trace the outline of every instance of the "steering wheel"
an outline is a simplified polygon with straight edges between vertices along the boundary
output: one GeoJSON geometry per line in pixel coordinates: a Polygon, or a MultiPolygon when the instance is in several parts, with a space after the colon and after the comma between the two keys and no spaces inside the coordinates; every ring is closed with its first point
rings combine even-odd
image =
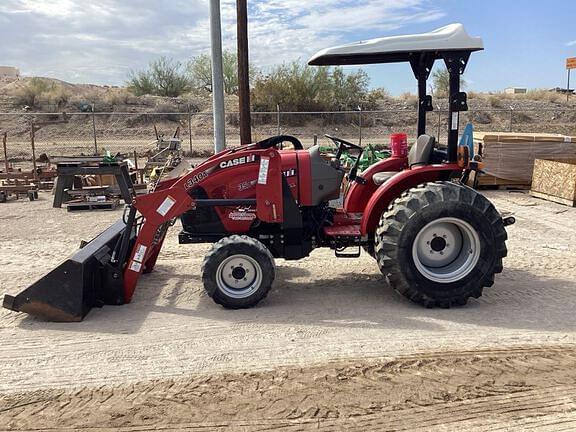
{"type": "Polygon", "coordinates": [[[325,133],[325,137],[328,138],[333,141],[336,146],[338,149],[337,158],[339,158],[344,149],[355,149],[360,151],[361,153],[363,150],[363,148],[357,145],[343,139],[326,134],[325,133]]]}
{"type": "Polygon", "coordinates": [[[358,150],[359,152],[353,165],[348,174],[348,179],[351,181],[355,181],[362,184],[365,184],[366,180],[357,175],[359,162],[362,155],[364,149],[357,145],[343,139],[326,134],[324,136],[333,141],[338,149],[337,153],[335,157],[338,162],[344,150],[358,150]]]}
{"type": "Polygon", "coordinates": [[[256,147],[264,149],[276,146],[283,142],[289,142],[293,145],[295,150],[303,150],[303,146],[300,140],[294,136],[286,135],[277,135],[279,136],[274,136],[260,141],[256,143],[256,147]]]}

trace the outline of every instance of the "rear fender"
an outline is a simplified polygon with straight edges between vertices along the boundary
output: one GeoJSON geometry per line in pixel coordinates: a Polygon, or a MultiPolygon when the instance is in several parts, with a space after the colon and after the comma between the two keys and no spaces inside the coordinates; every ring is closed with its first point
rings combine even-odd
{"type": "Polygon", "coordinates": [[[407,167],[407,157],[391,157],[373,164],[360,174],[365,181],[364,185],[355,181],[351,183],[349,188],[346,193],[343,207],[346,212],[351,213],[358,213],[363,212],[372,195],[375,193],[378,188],[374,183],[372,179],[373,175],[380,172],[400,172],[407,167]]]}
{"type": "Polygon", "coordinates": [[[382,214],[387,208],[393,200],[400,196],[405,191],[422,183],[448,179],[452,173],[461,171],[461,168],[456,164],[443,164],[441,165],[427,165],[401,171],[377,189],[368,202],[361,221],[361,231],[362,235],[373,235],[375,232],[382,214]]]}

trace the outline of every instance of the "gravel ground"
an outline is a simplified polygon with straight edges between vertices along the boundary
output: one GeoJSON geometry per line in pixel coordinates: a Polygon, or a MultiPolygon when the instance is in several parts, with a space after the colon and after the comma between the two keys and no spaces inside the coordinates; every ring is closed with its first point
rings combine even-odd
{"type": "MultiPolygon", "coordinates": [[[[225,311],[202,293],[200,263],[209,246],[177,245],[177,225],[171,230],[154,272],[141,279],[132,305],[94,309],[82,323],[63,324],[46,322],[4,310],[0,314],[0,424],[19,429],[74,427],[72,417],[61,424],[57,421],[74,412],[83,427],[91,428],[98,420],[86,415],[81,407],[106,399],[107,391],[123,395],[115,410],[149,406],[152,411],[114,423],[114,410],[101,401],[102,427],[116,428],[152,424],[151,428],[215,429],[236,424],[236,430],[273,429],[286,420],[286,430],[314,429],[332,416],[326,410],[351,419],[361,411],[370,422],[358,429],[399,429],[391,423],[384,423],[378,404],[418,410],[414,397],[423,389],[422,407],[438,403],[439,413],[448,417],[448,403],[462,411],[466,400],[490,396],[509,404],[515,382],[521,389],[523,398],[535,398],[527,416],[552,422],[549,430],[561,430],[555,421],[574,426],[570,413],[576,408],[572,383],[576,321],[576,209],[532,198],[523,192],[487,192],[499,210],[514,212],[518,223],[509,228],[509,252],[504,271],[479,300],[473,300],[465,307],[450,309],[424,309],[403,299],[386,285],[374,261],[367,254],[356,260],[337,260],[329,250],[319,250],[300,262],[278,261],[277,282],[266,300],[253,310],[225,311]],[[299,394],[303,388],[314,388],[314,377],[328,375],[339,368],[385,368],[400,358],[407,362],[406,375],[415,379],[413,393],[398,399],[377,399],[372,412],[362,412],[373,398],[367,387],[388,382],[385,374],[366,387],[326,387],[324,394],[312,393],[304,405],[312,410],[292,421],[288,409],[267,406],[260,417],[232,413],[242,398],[221,385],[195,392],[198,382],[229,380],[254,384],[272,379],[283,370],[306,383],[292,386],[286,394],[299,394]],[[211,412],[229,398],[229,412],[224,410],[221,416],[188,417],[178,414],[179,423],[150,421],[173,407],[151,402],[168,396],[173,385],[195,395],[186,406],[211,412]],[[452,382],[441,374],[454,377],[461,363],[479,354],[483,359],[478,372],[496,387],[494,392],[466,394],[466,380],[452,382]],[[416,375],[429,373],[409,362],[426,365],[431,355],[451,360],[420,383],[416,375]],[[352,393],[367,391],[367,396],[347,411],[333,396],[340,391],[352,393]],[[547,368],[556,372],[536,383],[528,383],[533,371],[545,372],[547,368]],[[506,388],[498,388],[499,367],[506,371],[506,388]],[[250,422],[266,418],[273,420],[263,426],[250,422]],[[547,406],[559,406],[558,411],[541,411],[547,406]],[[142,388],[148,385],[158,389],[158,394],[142,388]],[[75,408],[53,410],[55,405],[75,408]],[[202,399],[207,391],[212,399],[202,399]]],[[[75,214],[51,207],[51,196],[43,193],[37,202],[15,201],[0,205],[0,292],[17,293],[76,249],[80,239],[90,239],[121,216],[121,211],[75,214]]],[[[528,429],[520,418],[498,417],[506,426],[528,429]]],[[[416,427],[422,418],[411,412],[405,427],[416,427]]],[[[463,429],[465,418],[458,421],[438,430],[463,429]]],[[[258,409],[258,397],[271,397],[263,393],[243,402],[258,409]]],[[[402,380],[396,381],[392,370],[392,384],[386,391],[403,388],[402,380]]],[[[337,430],[342,423],[323,423],[327,430],[337,430]]],[[[473,388],[483,388],[482,382],[471,382],[473,388]]]]}

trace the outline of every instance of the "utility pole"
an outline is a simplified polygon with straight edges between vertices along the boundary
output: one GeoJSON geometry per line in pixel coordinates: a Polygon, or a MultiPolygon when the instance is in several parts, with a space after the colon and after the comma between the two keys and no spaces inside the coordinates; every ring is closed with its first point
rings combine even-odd
{"type": "Polygon", "coordinates": [[[220,0],[210,0],[210,25],[211,47],[212,81],[213,112],[214,134],[214,144],[215,152],[219,152],[225,149],[225,122],[224,99],[222,52],[221,24],[220,11],[220,0]]]}
{"type": "Polygon", "coordinates": [[[241,144],[247,144],[251,142],[250,92],[249,81],[249,58],[248,33],[247,0],[237,0],[237,47],[238,69],[238,80],[239,112],[240,138],[241,144]]]}

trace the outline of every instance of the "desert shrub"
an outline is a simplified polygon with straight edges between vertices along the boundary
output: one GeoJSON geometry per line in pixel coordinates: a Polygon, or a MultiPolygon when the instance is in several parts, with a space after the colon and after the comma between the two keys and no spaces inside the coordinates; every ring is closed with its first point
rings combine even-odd
{"type": "Polygon", "coordinates": [[[25,85],[16,91],[15,96],[17,103],[34,107],[38,106],[41,101],[43,96],[52,91],[56,87],[54,83],[42,78],[34,77],[29,80],[25,85]]]}
{"type": "Polygon", "coordinates": [[[515,112],[514,115],[514,121],[522,123],[527,123],[532,121],[533,120],[531,116],[526,113],[522,112],[515,112]]]}
{"type": "Polygon", "coordinates": [[[63,108],[68,102],[71,96],[70,92],[63,86],[53,84],[49,90],[45,92],[40,95],[40,100],[49,104],[59,109],[63,108]]]}
{"type": "Polygon", "coordinates": [[[500,109],[504,108],[504,106],[503,95],[499,94],[499,95],[494,94],[494,95],[489,96],[488,101],[491,107],[494,108],[500,109]]]}
{"type": "Polygon", "coordinates": [[[558,93],[549,91],[550,92],[547,92],[546,100],[551,103],[557,103],[559,102],[565,97],[558,93]]]}
{"type": "Polygon", "coordinates": [[[132,97],[131,93],[124,89],[115,89],[106,93],[103,98],[103,102],[108,105],[114,106],[117,105],[126,105],[130,103],[133,96],[132,97]]]}
{"type": "Polygon", "coordinates": [[[135,72],[131,71],[127,85],[129,91],[138,96],[149,94],[168,97],[177,97],[189,91],[191,87],[184,66],[179,62],[163,56],[156,60],[151,62],[147,70],[135,72]]]}
{"type": "Polygon", "coordinates": [[[155,107],[154,112],[158,114],[149,117],[153,120],[165,120],[173,122],[178,122],[186,117],[185,116],[177,113],[178,109],[173,106],[174,105],[168,104],[159,104],[155,107]]]}
{"type": "Polygon", "coordinates": [[[256,77],[252,93],[252,102],[254,111],[275,111],[278,104],[283,111],[316,111],[339,110],[351,110],[367,104],[369,77],[365,72],[360,70],[346,74],[342,68],[310,67],[297,62],[276,66],[268,75],[256,77]]]}
{"type": "Polygon", "coordinates": [[[469,115],[470,121],[473,123],[484,124],[488,124],[492,123],[492,117],[489,112],[483,111],[472,111],[469,115]]]}
{"type": "Polygon", "coordinates": [[[405,92],[400,95],[400,100],[404,101],[405,105],[415,108],[418,107],[418,99],[417,95],[415,95],[409,92],[405,92]]]}

